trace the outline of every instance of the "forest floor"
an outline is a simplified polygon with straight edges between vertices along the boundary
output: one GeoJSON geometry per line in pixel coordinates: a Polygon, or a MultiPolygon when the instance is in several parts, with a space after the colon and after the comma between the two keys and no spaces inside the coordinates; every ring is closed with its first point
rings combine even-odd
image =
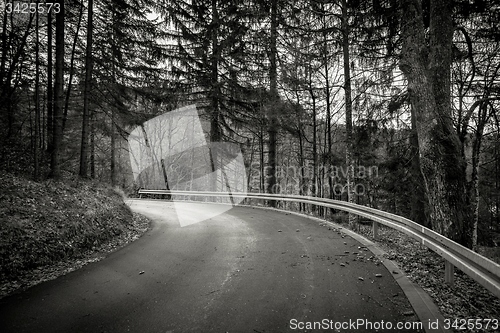
{"type": "Polygon", "coordinates": [[[110,187],[94,182],[75,178],[62,181],[51,181],[36,182],[6,173],[0,175],[0,298],[16,291],[20,291],[42,282],[53,279],[77,269],[91,262],[100,260],[107,254],[140,237],[149,228],[149,220],[142,216],[131,212],[124,202],[121,194],[110,187]]]}
{"type": "MultiPolygon", "coordinates": [[[[440,256],[410,237],[396,230],[383,226],[379,226],[379,238],[375,241],[372,237],[372,229],[371,224],[360,224],[356,231],[377,244],[387,252],[387,258],[397,263],[410,279],[424,289],[432,298],[446,319],[450,319],[452,324],[456,319],[459,327],[466,319],[493,319],[500,320],[500,300],[494,295],[460,270],[455,269],[455,283],[453,288],[444,282],[444,260],[440,256]]],[[[496,330],[490,328],[476,331],[466,329],[467,332],[499,332],[500,328],[496,330]]],[[[465,330],[455,329],[456,333],[465,330]]]]}

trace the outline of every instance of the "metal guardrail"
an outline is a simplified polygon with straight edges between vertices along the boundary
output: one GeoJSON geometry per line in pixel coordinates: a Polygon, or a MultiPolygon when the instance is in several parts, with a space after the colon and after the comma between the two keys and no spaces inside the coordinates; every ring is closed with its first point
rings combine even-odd
{"type": "Polygon", "coordinates": [[[373,221],[373,237],[377,239],[378,222],[400,231],[419,241],[445,259],[445,282],[454,285],[454,266],[461,270],[494,294],[500,298],[500,265],[441,235],[432,230],[403,217],[376,209],[342,201],[321,198],[292,195],[266,194],[260,193],[236,193],[222,192],[188,191],[148,190],[142,189],[138,191],[139,195],[146,194],[173,195],[187,196],[214,197],[222,196],[229,197],[282,201],[310,204],[344,211],[368,218],[373,221]]]}

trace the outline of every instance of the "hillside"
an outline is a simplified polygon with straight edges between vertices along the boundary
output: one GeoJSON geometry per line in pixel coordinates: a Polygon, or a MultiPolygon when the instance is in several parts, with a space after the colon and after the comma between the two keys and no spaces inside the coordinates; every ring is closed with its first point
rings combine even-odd
{"type": "Polygon", "coordinates": [[[8,173],[0,174],[0,298],[17,289],[23,289],[45,280],[52,279],[84,265],[89,262],[98,260],[105,254],[137,238],[148,229],[149,222],[143,217],[133,214],[123,202],[123,198],[117,191],[94,182],[81,180],[77,178],[63,181],[54,181],[34,182],[8,173]]]}

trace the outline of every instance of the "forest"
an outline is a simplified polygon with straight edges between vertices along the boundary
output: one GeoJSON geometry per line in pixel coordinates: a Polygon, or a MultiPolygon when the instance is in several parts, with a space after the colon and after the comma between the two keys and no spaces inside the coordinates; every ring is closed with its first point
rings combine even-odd
{"type": "MultiPolygon", "coordinates": [[[[233,143],[242,150],[250,192],[298,194],[348,201],[399,214],[437,231],[467,247],[496,246],[500,240],[500,121],[496,112],[500,104],[500,4],[493,0],[254,0],[212,0],[6,1],[1,6],[0,114],[0,169],[4,172],[23,175],[37,181],[77,176],[111,184],[132,195],[144,184],[133,181],[128,136],[144,122],[184,106],[196,105],[208,143],[233,143]]],[[[314,207],[298,206],[298,210],[314,211],[314,207]]],[[[318,214],[334,214],[330,210],[318,214]]]]}

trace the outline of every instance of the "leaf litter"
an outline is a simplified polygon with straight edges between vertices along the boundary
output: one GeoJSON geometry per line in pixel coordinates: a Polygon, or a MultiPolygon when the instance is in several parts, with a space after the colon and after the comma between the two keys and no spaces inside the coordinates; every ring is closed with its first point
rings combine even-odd
{"type": "Polygon", "coordinates": [[[36,182],[6,173],[0,176],[0,298],[18,290],[23,290],[44,281],[50,280],[101,259],[108,253],[140,237],[149,227],[149,220],[138,214],[132,213],[125,204],[121,195],[113,189],[92,181],[74,180],[36,182]]]}

